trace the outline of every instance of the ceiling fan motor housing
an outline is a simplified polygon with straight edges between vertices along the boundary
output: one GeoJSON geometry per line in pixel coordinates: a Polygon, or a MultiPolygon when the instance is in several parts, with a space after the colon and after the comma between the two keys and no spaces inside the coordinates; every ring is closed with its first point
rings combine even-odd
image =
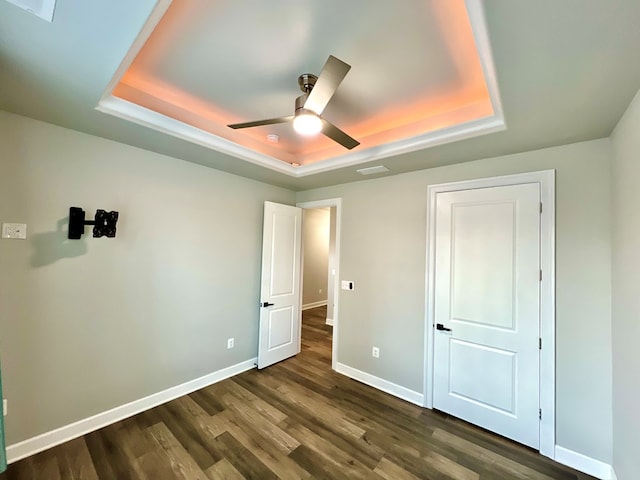
{"type": "Polygon", "coordinates": [[[318,79],[317,75],[306,73],[299,76],[298,79],[299,86],[302,92],[307,94],[311,92],[318,79]]]}
{"type": "Polygon", "coordinates": [[[315,114],[316,113],[304,108],[305,103],[309,95],[310,94],[306,93],[296,98],[295,103],[295,115],[299,115],[305,113],[315,114]]]}

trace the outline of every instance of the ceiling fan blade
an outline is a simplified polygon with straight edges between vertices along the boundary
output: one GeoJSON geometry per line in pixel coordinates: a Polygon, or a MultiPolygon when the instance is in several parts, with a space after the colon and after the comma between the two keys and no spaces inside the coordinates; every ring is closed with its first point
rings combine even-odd
{"type": "Polygon", "coordinates": [[[361,143],[354,139],[334,125],[322,118],[322,123],[323,125],[322,130],[323,134],[350,150],[359,145],[361,143]]]}
{"type": "Polygon", "coordinates": [[[288,122],[293,120],[295,116],[284,116],[286,117],[281,117],[249,122],[234,124],[226,125],[233,129],[238,129],[254,127],[258,126],[269,125],[288,122]]]}
{"type": "Polygon", "coordinates": [[[320,115],[325,108],[351,67],[351,66],[331,55],[330,55],[304,105],[304,108],[312,111],[320,115]]]}

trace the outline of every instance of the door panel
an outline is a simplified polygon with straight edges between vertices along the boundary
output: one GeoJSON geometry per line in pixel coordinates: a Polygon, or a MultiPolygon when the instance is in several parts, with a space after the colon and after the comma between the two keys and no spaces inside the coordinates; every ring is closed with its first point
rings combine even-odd
{"type": "Polygon", "coordinates": [[[262,269],[258,361],[258,368],[262,368],[295,355],[300,351],[301,318],[300,301],[300,264],[301,242],[301,208],[269,202],[265,202],[264,217],[262,269]]]}
{"type": "Polygon", "coordinates": [[[513,271],[515,262],[514,255],[514,214],[515,206],[513,202],[506,202],[501,204],[467,205],[452,205],[452,287],[452,317],[457,320],[466,321],[506,328],[513,328],[513,271]]]}
{"type": "Polygon", "coordinates": [[[439,193],[436,197],[435,246],[435,322],[445,327],[434,332],[434,407],[535,448],[539,446],[539,295],[540,243],[539,187],[537,183],[439,193]]]}
{"type": "Polygon", "coordinates": [[[450,358],[449,381],[451,394],[478,404],[513,414],[515,413],[515,401],[516,353],[462,341],[452,338],[450,348],[450,358]]]}
{"type": "Polygon", "coordinates": [[[269,290],[271,297],[292,295],[296,287],[293,282],[298,278],[298,274],[295,270],[299,265],[299,258],[296,258],[296,242],[300,242],[300,235],[296,232],[300,227],[300,222],[296,215],[290,214],[279,213],[270,215],[272,224],[271,247],[271,280],[269,290]]]}
{"type": "Polygon", "coordinates": [[[268,349],[271,351],[276,348],[290,344],[294,341],[295,333],[293,330],[295,326],[295,320],[293,314],[294,311],[292,307],[286,307],[279,309],[269,311],[269,334],[268,349]]]}

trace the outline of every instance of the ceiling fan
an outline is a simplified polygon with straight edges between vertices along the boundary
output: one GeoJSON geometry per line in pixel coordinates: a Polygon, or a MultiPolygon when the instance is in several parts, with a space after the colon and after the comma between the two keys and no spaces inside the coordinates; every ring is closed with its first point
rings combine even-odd
{"type": "Polygon", "coordinates": [[[322,113],[351,67],[351,66],[331,55],[330,55],[319,76],[307,73],[298,76],[298,83],[303,94],[295,99],[295,115],[228,125],[228,127],[235,129],[247,128],[288,122],[292,121],[295,131],[303,135],[312,135],[321,132],[328,137],[348,149],[352,149],[360,144],[359,142],[322,117],[322,113]]]}

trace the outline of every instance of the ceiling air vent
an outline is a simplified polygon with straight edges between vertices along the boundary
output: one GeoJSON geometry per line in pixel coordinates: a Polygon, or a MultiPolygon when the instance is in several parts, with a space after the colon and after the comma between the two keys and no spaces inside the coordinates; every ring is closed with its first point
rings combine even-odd
{"type": "Polygon", "coordinates": [[[17,6],[49,22],[52,22],[54,13],[56,0],[7,0],[8,2],[17,6]]]}
{"type": "Polygon", "coordinates": [[[369,175],[373,174],[386,172],[390,170],[389,169],[383,165],[377,165],[379,166],[375,166],[361,169],[357,170],[356,171],[362,175],[369,175]]]}

